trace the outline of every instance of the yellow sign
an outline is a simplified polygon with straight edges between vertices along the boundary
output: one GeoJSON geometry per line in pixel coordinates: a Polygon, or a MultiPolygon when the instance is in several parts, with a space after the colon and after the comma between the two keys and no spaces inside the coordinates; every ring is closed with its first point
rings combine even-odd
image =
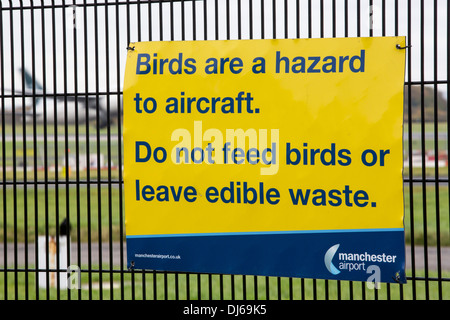
{"type": "Polygon", "coordinates": [[[403,229],[402,127],[403,111],[404,51],[396,48],[396,44],[405,45],[405,37],[373,38],[256,40],[147,42],[130,44],[134,49],[128,51],[124,89],[124,165],[126,228],[127,237],[167,235],[221,234],[333,230],[403,229]]]}
{"type": "Polygon", "coordinates": [[[402,163],[402,89],[404,66],[404,53],[394,47],[405,40],[394,38],[218,41],[136,43],[128,55],[124,93],[125,192],[126,196],[127,234],[159,234],[334,229],[398,228],[403,226],[402,163]]]}

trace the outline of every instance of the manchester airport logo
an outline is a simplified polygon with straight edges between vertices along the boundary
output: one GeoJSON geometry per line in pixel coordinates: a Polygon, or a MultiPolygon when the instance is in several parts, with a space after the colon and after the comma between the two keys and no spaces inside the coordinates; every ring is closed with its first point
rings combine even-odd
{"type": "Polygon", "coordinates": [[[336,244],[328,249],[325,255],[324,259],[325,265],[328,270],[331,274],[336,275],[340,273],[340,271],[333,265],[332,261],[340,245],[341,244],[336,244]]]}
{"type": "Polygon", "coordinates": [[[358,252],[354,253],[346,252],[337,252],[341,244],[335,244],[328,249],[325,254],[324,258],[324,262],[327,269],[331,274],[336,275],[343,271],[353,272],[354,271],[359,271],[368,272],[371,265],[391,264],[396,262],[398,256],[384,253],[378,253],[358,252]],[[333,261],[335,255],[338,261],[334,266],[333,261]]]}

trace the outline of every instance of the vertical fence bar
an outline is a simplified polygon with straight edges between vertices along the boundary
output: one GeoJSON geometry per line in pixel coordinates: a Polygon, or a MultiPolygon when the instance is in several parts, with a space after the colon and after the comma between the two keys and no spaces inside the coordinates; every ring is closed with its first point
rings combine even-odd
{"type": "Polygon", "coordinates": [[[241,0],[238,0],[237,5],[238,23],[238,38],[239,40],[242,39],[242,5],[241,0]]]}
{"type": "Polygon", "coordinates": [[[344,5],[344,37],[348,37],[348,33],[349,19],[349,13],[348,0],[345,0],[344,5]]]}
{"type": "Polygon", "coordinates": [[[249,0],[248,5],[248,37],[249,39],[253,39],[253,0],[249,0]]]}
{"type": "Polygon", "coordinates": [[[141,0],[138,0],[137,7],[137,37],[138,41],[142,41],[141,32],[141,25],[142,27],[141,20],[141,0]]]}
{"type": "MultiPolygon", "coordinates": [[[[447,123],[447,156],[450,152],[450,129],[449,125],[450,121],[450,114],[449,110],[450,102],[449,104],[450,96],[450,32],[448,31],[450,28],[450,23],[447,18],[447,38],[446,36],[447,45],[446,49],[447,53],[447,58],[446,62],[447,66],[447,73],[446,71],[447,77],[446,87],[447,95],[447,119],[446,117],[447,123]]],[[[447,181],[448,179],[447,185],[449,196],[448,206],[450,209],[450,170],[447,168],[447,181]]],[[[447,1],[446,5],[447,7],[447,17],[450,16],[450,5],[447,1]]],[[[447,214],[450,221],[450,210],[448,210],[447,214]]],[[[449,233],[450,231],[450,223],[449,225],[449,233]]]]}
{"type": "MultiPolygon", "coordinates": [[[[128,0],[126,2],[126,22],[127,20],[126,27],[127,33],[126,42],[127,47],[131,41],[130,14],[130,1],[128,0]]],[[[130,272],[131,276],[131,299],[135,301],[135,289],[136,291],[135,282],[135,272],[134,268],[130,268],[128,271],[130,272]]]]}
{"type": "MultiPolygon", "coordinates": [[[[197,8],[197,4],[195,0],[192,0],[191,6],[192,8],[192,40],[194,40],[194,42],[197,38],[197,27],[196,29],[197,21],[197,17],[196,12],[197,8]]],[[[188,0],[183,0],[186,1],[188,0]]]]}
{"type": "Polygon", "coordinates": [[[425,282],[425,299],[429,301],[429,282],[428,257],[428,253],[427,210],[427,199],[426,168],[425,158],[426,150],[425,106],[425,83],[425,33],[424,27],[425,13],[425,7],[424,0],[421,0],[420,5],[420,37],[421,41],[420,52],[421,59],[420,64],[420,81],[421,79],[420,88],[421,122],[421,143],[422,165],[422,202],[424,243],[424,245],[425,282]]]}
{"type": "MultiPolygon", "coordinates": [[[[75,135],[76,177],[76,207],[77,235],[77,249],[78,265],[81,269],[81,204],[80,197],[81,193],[80,186],[81,183],[80,178],[80,133],[79,129],[80,125],[80,118],[79,109],[75,107],[75,119],[76,123],[75,128],[75,135]]],[[[73,13],[75,16],[75,24],[73,30],[73,35],[74,71],[74,88],[75,106],[79,105],[78,104],[79,99],[78,80],[78,31],[79,21],[80,17],[77,16],[78,13],[76,5],[75,0],[73,0],[73,13]]],[[[80,300],[82,299],[81,291],[77,298],[80,300]]]]}
{"type": "MultiPolygon", "coordinates": [[[[397,36],[399,35],[399,4],[398,0],[395,0],[394,7],[394,13],[395,11],[394,18],[394,35],[397,36]]],[[[403,285],[399,285],[399,293],[400,299],[403,299],[403,294],[404,294],[403,290],[404,286],[403,285]]],[[[409,46],[410,42],[410,39],[408,38],[408,34],[406,33],[407,37],[406,38],[406,42],[409,46]]],[[[407,18],[407,26],[409,23],[409,18],[407,18]]],[[[405,223],[403,223],[405,231],[406,227],[405,223]]],[[[385,8],[386,4],[384,1],[383,5],[385,8]]],[[[404,188],[405,186],[405,176],[404,179],[404,188]]],[[[406,217],[406,211],[403,216],[406,217]]],[[[411,50],[407,50],[408,54],[411,50]]],[[[405,66],[407,69],[407,66],[405,62],[405,66]]],[[[405,97],[405,90],[404,92],[404,99],[405,97]]],[[[406,248],[405,250],[405,255],[406,253],[406,248]]],[[[408,177],[411,179],[411,176],[408,177]]],[[[404,90],[406,87],[405,85],[404,90]]],[[[405,122],[404,119],[403,122],[405,122]]],[[[404,135],[404,130],[403,133],[404,135]]],[[[404,148],[403,151],[404,153],[404,148]]]]}
{"type": "MultiPolygon", "coordinates": [[[[450,5],[447,1],[447,38],[446,37],[447,43],[447,99],[447,152],[447,156],[450,152],[450,129],[449,125],[450,121],[450,111],[449,113],[450,105],[450,33],[448,30],[450,30],[450,5]]],[[[447,204],[450,209],[450,171],[447,167],[447,188],[449,195],[449,200],[447,204]]],[[[450,221],[450,211],[448,209],[447,214],[450,221]]],[[[450,223],[449,225],[449,233],[450,231],[450,223]]]]}
{"type": "Polygon", "coordinates": [[[153,37],[152,32],[153,32],[152,23],[152,6],[153,6],[151,2],[149,2],[148,5],[147,19],[148,23],[148,32],[149,36],[148,41],[152,41],[153,37]]]}
{"type": "Polygon", "coordinates": [[[324,38],[325,35],[324,34],[325,23],[324,18],[324,4],[323,0],[320,0],[319,5],[319,12],[320,30],[320,38],[324,38]]]}
{"type": "MultiPolygon", "coordinates": [[[[25,269],[24,273],[25,283],[25,299],[28,300],[29,298],[29,291],[28,282],[29,278],[28,271],[28,199],[27,195],[28,191],[27,174],[27,149],[26,126],[25,107],[26,109],[25,98],[25,82],[24,69],[22,66],[21,71],[22,75],[21,84],[22,94],[21,98],[22,102],[22,140],[23,182],[24,185],[23,190],[23,197],[24,237],[23,241],[24,247],[24,259],[25,269]]],[[[21,65],[24,66],[25,65],[24,34],[25,33],[24,26],[24,14],[23,3],[24,2],[20,1],[20,24],[21,36],[20,40],[21,48],[21,65]]]]}
{"type": "Polygon", "coordinates": [[[369,0],[368,17],[368,26],[369,36],[372,37],[373,37],[373,4],[373,0],[369,0]]]}
{"type": "MultiPolygon", "coordinates": [[[[231,39],[231,31],[230,12],[230,0],[226,0],[226,39],[229,40],[231,39]]],[[[215,20],[216,28],[217,29],[219,29],[219,26],[218,19],[215,20]]],[[[216,6],[216,17],[218,17],[218,9],[216,6]]],[[[219,37],[216,36],[215,40],[219,40],[219,37]]]]}
{"type": "Polygon", "coordinates": [[[214,0],[214,19],[216,22],[214,32],[215,30],[215,39],[218,40],[219,40],[219,0],[214,0]]]}
{"type": "Polygon", "coordinates": [[[264,11],[265,13],[264,6],[264,0],[260,0],[260,7],[261,25],[261,39],[265,39],[265,30],[264,11]]]}
{"type": "Polygon", "coordinates": [[[180,4],[181,16],[181,40],[184,41],[186,40],[186,26],[185,28],[186,20],[186,4],[185,0],[182,0],[180,4]]]}
{"type": "Polygon", "coordinates": [[[46,59],[46,53],[45,46],[46,42],[45,23],[45,13],[44,2],[41,2],[41,21],[42,43],[42,57],[43,93],[43,115],[44,123],[43,127],[44,143],[44,215],[45,223],[44,221],[45,235],[45,276],[46,282],[45,287],[47,288],[46,293],[46,299],[49,300],[50,298],[50,286],[49,255],[49,219],[48,215],[49,211],[49,191],[48,184],[49,186],[48,167],[48,137],[47,124],[48,120],[47,103],[47,92],[46,59]]]}
{"type": "Polygon", "coordinates": [[[361,5],[360,1],[357,1],[357,33],[357,37],[360,37],[361,35],[361,5]]]}
{"type": "Polygon", "coordinates": [[[173,1],[170,1],[170,7],[169,5],[170,12],[169,16],[170,18],[170,40],[173,41],[175,39],[174,34],[174,14],[173,1]]]}
{"type": "MultiPolygon", "coordinates": [[[[124,245],[123,247],[124,233],[123,226],[124,222],[123,207],[123,186],[122,157],[122,123],[121,112],[117,112],[117,118],[118,130],[117,135],[118,145],[117,149],[118,153],[118,158],[119,190],[119,235],[120,257],[120,270],[122,270],[121,275],[121,291],[122,301],[124,298],[124,275],[123,270],[125,269],[124,258],[124,245]]],[[[119,6],[120,5],[116,4],[116,63],[117,91],[118,89],[117,98],[117,105],[120,106],[121,104],[121,94],[120,89],[121,85],[120,76],[120,49],[119,26],[119,6]]]]}
{"type": "Polygon", "coordinates": [[[436,238],[437,261],[438,285],[438,294],[439,300],[442,300],[442,288],[441,249],[440,214],[440,179],[439,164],[438,164],[440,152],[439,147],[439,129],[438,106],[438,87],[437,83],[438,79],[438,35],[437,37],[438,29],[438,1],[434,0],[434,30],[433,28],[434,35],[434,98],[434,134],[435,174],[435,194],[436,238]]]}
{"type": "MultiPolygon", "coordinates": [[[[12,148],[13,156],[12,154],[13,162],[13,224],[14,246],[14,253],[13,257],[14,267],[14,297],[16,300],[18,295],[17,266],[17,168],[16,149],[17,145],[16,140],[16,104],[15,81],[14,72],[11,72],[11,80],[12,102],[12,108],[13,112],[12,117],[12,148]]],[[[13,42],[14,36],[14,24],[13,9],[12,11],[13,4],[10,0],[10,5],[11,9],[10,14],[10,42],[11,66],[13,71],[15,66],[15,62],[14,55],[15,55],[13,42]]]]}
{"type": "Polygon", "coordinates": [[[83,95],[85,100],[85,105],[84,116],[86,154],[85,153],[86,167],[86,194],[87,208],[86,212],[87,222],[87,246],[88,268],[88,285],[89,289],[88,294],[89,300],[92,300],[92,238],[91,229],[92,225],[91,214],[91,174],[90,151],[90,131],[89,124],[90,112],[88,95],[89,89],[89,75],[88,77],[89,63],[88,32],[87,33],[88,27],[87,19],[88,21],[87,1],[84,0],[83,4],[84,24],[84,36],[83,34],[84,43],[83,47],[84,51],[84,91],[83,95]]]}
{"type": "MultiPolygon", "coordinates": [[[[414,212],[415,211],[414,204],[414,194],[413,171],[413,161],[412,131],[412,102],[411,100],[412,96],[411,92],[412,68],[412,61],[411,50],[407,50],[407,66],[408,82],[407,86],[408,102],[408,147],[409,169],[409,200],[410,222],[410,232],[411,254],[411,261],[412,283],[412,295],[415,300],[416,295],[415,270],[415,245],[414,212]]],[[[410,44],[412,37],[412,32],[411,28],[412,24],[412,15],[411,0],[408,1],[407,17],[408,15],[407,36],[410,44]]]]}
{"type": "MultiPolygon", "coordinates": [[[[67,62],[67,31],[66,10],[67,8],[65,0],[64,1],[62,11],[62,22],[63,30],[62,34],[63,44],[63,78],[64,108],[64,157],[65,161],[64,165],[65,175],[65,210],[66,232],[65,237],[67,245],[66,249],[67,261],[67,267],[71,266],[71,240],[70,233],[71,229],[70,210],[70,187],[69,183],[70,173],[69,145],[68,124],[68,111],[67,102],[68,86],[67,79],[68,81],[67,62]]],[[[67,297],[70,301],[72,297],[72,287],[67,279],[67,297]]],[[[74,15],[72,18],[75,19],[74,15]]],[[[74,23],[73,19],[72,24],[74,23]]]]}
{"type": "MultiPolygon", "coordinates": [[[[119,18],[119,7],[116,2],[114,7],[115,17],[115,28],[113,29],[115,34],[115,38],[114,39],[116,51],[115,53],[116,57],[116,62],[115,66],[116,70],[115,74],[116,78],[116,94],[111,96],[111,98],[115,98],[118,107],[117,118],[117,124],[119,129],[120,124],[119,119],[119,115],[121,111],[120,106],[120,73],[119,69],[120,65],[119,56],[120,52],[119,37],[119,28],[118,24],[119,18]]],[[[119,263],[120,267],[119,271],[120,287],[120,299],[124,300],[124,294],[123,259],[123,242],[121,230],[121,221],[119,218],[119,253],[119,263]]],[[[118,184],[119,194],[122,187],[121,180],[118,178],[118,184]]],[[[121,168],[119,165],[118,169],[119,175],[121,171],[121,168]]],[[[116,160],[119,161],[119,156],[116,160]]],[[[117,139],[119,136],[117,133],[117,139]]]]}
{"type": "MultiPolygon", "coordinates": [[[[114,259],[113,226],[112,222],[113,218],[112,209],[112,159],[111,136],[111,125],[112,121],[111,116],[111,101],[110,70],[110,59],[109,24],[109,5],[105,5],[105,53],[106,51],[105,58],[106,90],[106,96],[107,128],[107,158],[108,164],[107,168],[108,186],[108,224],[109,262],[110,294],[109,298],[111,301],[114,297],[113,291],[114,285],[114,259]]],[[[120,112],[120,104],[117,107],[117,112],[120,112]]]]}
{"type": "Polygon", "coordinates": [[[59,224],[59,172],[58,149],[59,145],[58,132],[58,120],[57,99],[56,92],[57,94],[56,51],[56,22],[55,5],[54,0],[51,3],[52,23],[52,28],[51,32],[52,36],[52,69],[53,73],[52,77],[53,87],[53,114],[54,112],[53,121],[53,126],[54,160],[53,158],[55,175],[54,179],[55,215],[55,232],[56,254],[55,269],[57,270],[54,274],[56,277],[56,290],[57,300],[60,300],[60,275],[61,271],[60,264],[60,253],[59,224]]]}
{"type": "Polygon", "coordinates": [[[103,300],[103,262],[102,233],[102,193],[101,174],[102,164],[100,158],[101,149],[100,130],[102,127],[101,122],[104,122],[100,118],[99,77],[99,52],[100,48],[99,43],[99,34],[98,9],[97,0],[94,1],[94,39],[95,43],[94,47],[95,55],[95,81],[96,93],[95,97],[96,101],[96,131],[97,175],[97,218],[98,248],[99,282],[99,299],[103,300]]]}
{"type": "MultiPolygon", "coordinates": [[[[3,282],[4,280],[3,295],[4,299],[7,300],[8,288],[8,274],[7,253],[8,249],[7,232],[7,201],[6,168],[6,129],[5,112],[5,108],[1,108],[1,118],[2,128],[1,132],[2,138],[2,186],[3,222],[3,259],[4,263],[3,270],[3,282]]],[[[3,25],[3,2],[0,1],[0,47],[0,52],[2,53],[0,57],[0,64],[1,70],[4,70],[5,63],[4,60],[5,58],[3,54],[4,50],[4,46],[3,44],[4,40],[3,25]]],[[[0,71],[0,79],[1,101],[2,105],[5,105],[5,87],[4,89],[5,80],[4,73],[0,71]]]]}
{"type": "MultiPolygon", "coordinates": [[[[36,112],[36,108],[33,108],[32,112],[33,116],[33,159],[34,181],[34,230],[35,234],[34,239],[35,248],[34,252],[35,256],[35,290],[36,300],[40,299],[39,298],[39,253],[38,242],[39,210],[38,181],[38,177],[37,173],[38,169],[37,164],[37,153],[38,149],[37,144],[37,135],[36,112]]],[[[31,13],[31,49],[33,53],[36,52],[35,45],[35,10],[33,6],[31,13]]],[[[35,54],[32,54],[32,60],[31,73],[34,80],[36,77],[36,61],[35,54]]],[[[34,106],[37,100],[36,97],[36,84],[37,83],[33,82],[32,91],[32,102],[34,106]]]]}
{"type": "Polygon", "coordinates": [[[272,38],[275,39],[277,38],[277,34],[276,17],[276,0],[272,0],[272,38]]]}

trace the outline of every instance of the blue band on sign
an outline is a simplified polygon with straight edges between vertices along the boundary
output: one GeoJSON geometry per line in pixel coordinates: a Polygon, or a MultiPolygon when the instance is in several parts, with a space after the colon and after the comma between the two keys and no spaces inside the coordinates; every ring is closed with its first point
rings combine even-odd
{"type": "Polygon", "coordinates": [[[127,236],[128,265],[138,269],[143,269],[188,272],[260,275],[360,281],[366,281],[373,274],[373,270],[378,271],[377,280],[381,282],[393,282],[406,283],[406,277],[404,273],[405,250],[404,246],[392,246],[392,243],[404,243],[404,229],[390,229],[301,231],[255,232],[231,233],[156,235],[127,236]]]}

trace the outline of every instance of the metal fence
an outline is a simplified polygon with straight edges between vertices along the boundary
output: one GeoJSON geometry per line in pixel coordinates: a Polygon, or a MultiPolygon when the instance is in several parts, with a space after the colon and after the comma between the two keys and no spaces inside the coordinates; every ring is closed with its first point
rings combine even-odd
{"type": "Polygon", "coordinates": [[[312,300],[333,299],[450,299],[450,235],[448,155],[449,145],[448,78],[449,72],[449,28],[450,4],[444,0],[321,0],[135,1],[104,0],[2,1],[0,19],[0,100],[1,104],[0,169],[1,190],[0,245],[0,299],[10,300],[59,299],[85,300],[106,299],[203,299],[269,300],[288,299],[312,300]],[[404,285],[383,284],[380,289],[370,289],[361,282],[231,275],[193,274],[127,270],[123,203],[121,97],[127,43],[139,41],[355,37],[405,35],[408,43],[405,85],[404,142],[404,188],[408,283],[404,285]]]}

